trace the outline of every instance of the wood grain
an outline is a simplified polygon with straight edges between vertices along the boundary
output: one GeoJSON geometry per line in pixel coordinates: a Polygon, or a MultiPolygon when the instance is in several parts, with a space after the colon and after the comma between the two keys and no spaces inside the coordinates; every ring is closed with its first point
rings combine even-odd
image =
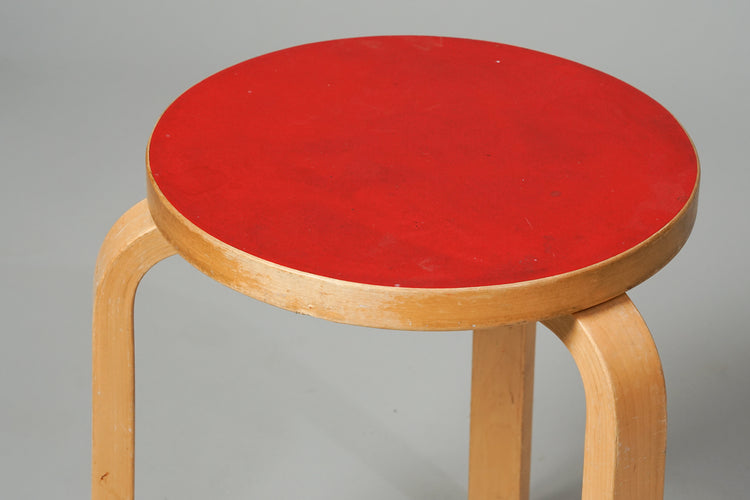
{"type": "Polygon", "coordinates": [[[176,252],[154,225],[145,199],[125,213],[114,225],[103,242],[96,264],[94,287],[93,327],[92,464],[92,500],[132,499],[134,488],[134,367],[133,308],[136,289],[141,278],[154,264],[176,252]]]}
{"type": "Polygon", "coordinates": [[[530,471],[535,339],[535,323],[524,323],[474,331],[473,338],[472,384],[468,499],[473,500],[500,499],[528,500],[530,471]]]}
{"type": "MultiPolygon", "coordinates": [[[[580,370],[586,392],[587,410],[583,500],[656,500],[662,498],[666,436],[666,407],[664,382],[658,355],[645,323],[626,294],[588,309],[543,321],[567,345],[580,370]]],[[[177,252],[174,246],[160,233],[144,200],[123,215],[107,235],[97,260],[93,320],[93,392],[92,499],[132,499],[134,490],[134,393],[133,306],[136,288],[144,273],[157,262],[177,252]]],[[[524,500],[528,498],[534,353],[534,322],[476,329],[474,333],[472,388],[469,499],[504,498],[524,500]]],[[[188,233],[191,255],[198,250],[212,252],[199,233],[188,233]]]]}
{"type": "Polygon", "coordinates": [[[663,374],[658,354],[646,324],[628,297],[623,295],[608,302],[578,313],[555,318],[544,322],[563,342],[573,355],[582,377],[586,396],[586,428],[584,462],[583,500],[659,500],[663,498],[666,440],[666,394],[663,374]]]}

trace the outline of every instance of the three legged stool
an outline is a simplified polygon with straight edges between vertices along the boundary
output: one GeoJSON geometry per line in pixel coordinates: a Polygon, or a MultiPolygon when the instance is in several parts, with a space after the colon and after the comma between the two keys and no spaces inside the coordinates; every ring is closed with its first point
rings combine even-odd
{"type": "Polygon", "coordinates": [[[189,89],[166,110],[153,131],[147,154],[147,199],[127,211],[107,235],[97,261],[93,321],[93,498],[131,499],[134,485],[134,399],[133,302],[138,281],[153,264],[176,253],[213,279],[245,294],[281,308],[342,323],[401,330],[473,330],[469,500],[528,499],[535,323],[541,321],[563,340],[580,369],[587,398],[583,498],[649,500],[662,498],[666,435],[665,392],[660,361],[648,329],[625,292],[663,267],[686,242],[696,214],[699,171],[693,144],[675,119],[659,104],[631,86],[596,70],[553,56],[501,44],[441,37],[369,37],[303,45],[262,56],[226,69],[189,89]]]}

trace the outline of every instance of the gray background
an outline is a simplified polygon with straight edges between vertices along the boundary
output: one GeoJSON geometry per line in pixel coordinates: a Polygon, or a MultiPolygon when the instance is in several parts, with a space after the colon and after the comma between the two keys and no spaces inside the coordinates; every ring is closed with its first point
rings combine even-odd
{"type": "MultiPolygon", "coordinates": [[[[91,277],[99,243],[119,215],[144,196],[144,153],[147,136],[162,110],[187,87],[221,68],[262,53],[305,42],[368,34],[438,34],[505,42],[552,53],[604,70],[642,89],[669,108],[692,135],[702,160],[703,176],[699,216],[691,241],[667,268],[631,293],[655,335],[666,373],[670,421],[665,497],[673,499],[748,498],[750,345],[746,332],[749,234],[747,193],[750,179],[747,168],[750,13],[747,2],[545,1],[514,2],[356,1],[230,2],[126,1],[4,1],[0,7],[1,306],[0,387],[0,497],[11,499],[86,499],[89,487],[91,277]]],[[[218,285],[174,256],[156,267],[143,281],[137,299],[137,494],[144,499],[252,498],[259,499],[459,499],[465,497],[469,406],[470,336],[464,333],[402,334],[331,324],[272,308],[218,285]]],[[[584,407],[582,386],[570,356],[549,331],[539,328],[531,496],[536,499],[572,499],[579,495],[584,407]]]]}

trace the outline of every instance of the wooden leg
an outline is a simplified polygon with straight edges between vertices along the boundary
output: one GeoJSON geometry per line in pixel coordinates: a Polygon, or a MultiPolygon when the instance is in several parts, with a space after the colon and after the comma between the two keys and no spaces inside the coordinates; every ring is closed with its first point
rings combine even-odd
{"type": "Polygon", "coordinates": [[[666,397],[663,374],[656,347],[644,321],[628,297],[623,295],[606,303],[578,313],[549,320],[544,322],[564,343],[573,355],[582,377],[586,396],[586,426],[583,489],[583,500],[661,500],[663,496],[663,484],[666,442],[666,397]]]}
{"type": "Polygon", "coordinates": [[[473,350],[468,499],[473,500],[527,500],[529,495],[534,360],[535,344],[535,323],[527,323],[477,330],[473,333],[473,350]]]}
{"type": "Polygon", "coordinates": [[[118,220],[105,238],[98,257],[95,271],[93,321],[92,473],[92,498],[96,500],[109,499],[132,499],[134,488],[134,381],[133,306],[136,288],[144,273],[157,262],[176,252],[155,227],[145,200],[132,207],[118,220]]]}

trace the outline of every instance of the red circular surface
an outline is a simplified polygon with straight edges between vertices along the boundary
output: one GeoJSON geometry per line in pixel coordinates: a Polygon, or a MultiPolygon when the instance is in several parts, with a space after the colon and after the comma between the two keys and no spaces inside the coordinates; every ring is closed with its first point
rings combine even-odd
{"type": "Polygon", "coordinates": [[[178,98],[159,120],[150,141],[149,164],[154,180],[169,202],[190,221],[219,240],[262,259],[313,274],[367,284],[426,288],[462,287],[507,284],[560,274],[586,267],[619,254],[649,238],[677,215],[693,192],[697,177],[697,160],[691,142],[674,118],[654,100],[619,80],[585,66],[534,51],[494,43],[435,37],[374,37],[317,43],[279,51],[238,64],[202,81],[178,98]]]}

